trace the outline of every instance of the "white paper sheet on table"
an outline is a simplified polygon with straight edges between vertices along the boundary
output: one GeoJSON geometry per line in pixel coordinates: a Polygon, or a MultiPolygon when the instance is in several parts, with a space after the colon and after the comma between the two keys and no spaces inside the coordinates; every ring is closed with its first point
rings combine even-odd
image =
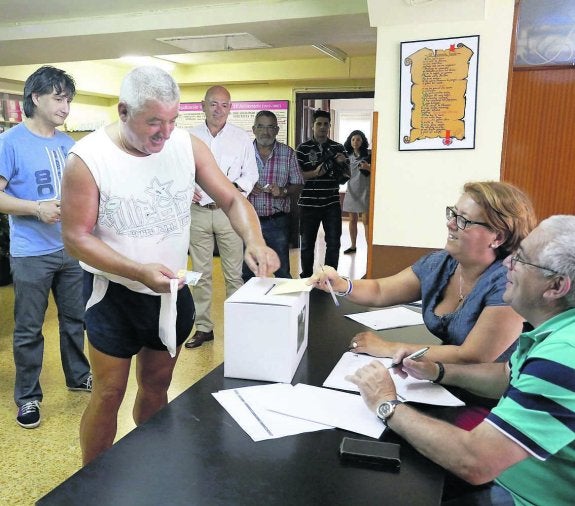
{"type": "Polygon", "coordinates": [[[385,426],[374,413],[369,410],[359,395],[302,384],[297,384],[287,396],[274,398],[266,402],[266,407],[270,410],[287,415],[336,427],[375,438],[379,438],[385,430],[385,426]]]}
{"type": "Polygon", "coordinates": [[[270,295],[278,295],[299,292],[308,292],[312,290],[314,286],[306,284],[309,278],[304,278],[300,279],[287,279],[276,284],[269,292],[270,295]]]}
{"type": "MultiPolygon", "coordinates": [[[[420,380],[410,377],[404,379],[390,370],[391,376],[395,384],[397,393],[401,400],[441,406],[462,406],[466,404],[458,399],[442,386],[426,380],[420,380]]],[[[377,358],[372,356],[356,354],[351,352],[345,352],[323,384],[322,386],[355,392],[359,392],[358,386],[344,379],[346,376],[354,374],[357,369],[366,365],[375,360],[381,362],[384,366],[389,367],[392,362],[392,358],[377,358]]]]}
{"type": "Polygon", "coordinates": [[[263,406],[271,398],[284,399],[294,387],[290,384],[277,384],[262,385],[233,389],[223,390],[212,394],[216,399],[254,441],[259,441],[307,432],[328,429],[332,429],[333,427],[304,420],[269,411],[263,406]]]}
{"type": "Polygon", "coordinates": [[[384,309],[344,315],[374,330],[379,330],[416,325],[420,325],[424,323],[421,313],[409,309],[405,307],[394,307],[384,309]]]}

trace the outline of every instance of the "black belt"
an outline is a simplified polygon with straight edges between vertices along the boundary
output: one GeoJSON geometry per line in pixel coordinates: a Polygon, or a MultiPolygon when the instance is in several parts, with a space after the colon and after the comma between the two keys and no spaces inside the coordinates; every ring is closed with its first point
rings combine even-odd
{"type": "Polygon", "coordinates": [[[279,212],[271,215],[265,216],[259,216],[260,223],[261,222],[271,220],[282,217],[287,215],[287,213],[283,212],[279,212]]]}
{"type": "Polygon", "coordinates": [[[210,203],[203,205],[202,205],[198,202],[196,202],[192,203],[206,209],[215,210],[220,209],[220,207],[215,203],[210,203]]]}

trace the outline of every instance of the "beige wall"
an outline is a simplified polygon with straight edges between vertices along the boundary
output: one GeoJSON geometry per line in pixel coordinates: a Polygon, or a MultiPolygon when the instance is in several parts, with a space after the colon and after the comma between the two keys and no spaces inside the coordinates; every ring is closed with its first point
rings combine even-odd
{"type": "Polygon", "coordinates": [[[373,227],[373,245],[405,246],[429,248],[443,247],[445,240],[444,207],[456,201],[465,182],[472,180],[500,179],[500,166],[514,0],[437,0],[433,3],[410,6],[402,0],[368,0],[371,23],[377,26],[378,38],[374,108],[379,114],[377,165],[373,227]],[[401,42],[463,36],[480,35],[476,126],[476,148],[471,150],[447,151],[398,151],[399,109],[399,51],[401,42]]]}
{"type": "MultiPolygon", "coordinates": [[[[374,81],[371,77],[366,79],[354,79],[338,80],[316,79],[312,81],[296,81],[284,80],[276,82],[269,82],[261,83],[253,82],[226,84],[233,100],[239,101],[252,100],[289,100],[288,135],[288,144],[294,147],[295,137],[295,100],[297,92],[332,91],[374,91],[374,81]]],[[[193,86],[181,86],[181,102],[197,102],[203,99],[206,91],[210,84],[204,84],[193,86]]]]}
{"type": "MultiPolygon", "coordinates": [[[[375,56],[351,58],[344,64],[328,58],[245,64],[227,64],[188,66],[179,65],[173,72],[173,76],[180,85],[182,102],[197,102],[203,98],[208,87],[214,84],[223,84],[229,89],[233,100],[286,100],[290,101],[288,142],[293,146],[295,135],[295,96],[297,92],[328,91],[373,91],[375,80],[375,56]]],[[[98,118],[105,114],[111,122],[116,119],[117,96],[123,76],[133,67],[129,65],[105,61],[92,62],[74,62],[53,64],[74,76],[78,92],[71,109],[72,121],[80,114],[85,118],[87,105],[93,107],[98,118]]],[[[22,93],[24,81],[39,66],[22,66],[0,67],[0,92],[22,93]]]]}

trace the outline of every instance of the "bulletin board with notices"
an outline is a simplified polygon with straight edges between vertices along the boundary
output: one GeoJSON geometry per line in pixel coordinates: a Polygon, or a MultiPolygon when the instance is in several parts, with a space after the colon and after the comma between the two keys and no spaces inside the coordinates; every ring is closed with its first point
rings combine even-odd
{"type": "MultiPolygon", "coordinates": [[[[278,119],[279,132],[277,136],[277,140],[287,144],[288,128],[288,115],[289,101],[285,100],[270,100],[268,101],[248,101],[232,102],[231,110],[228,118],[228,122],[246,131],[253,140],[254,137],[252,128],[256,114],[261,110],[268,110],[274,113],[278,119]]],[[[180,103],[179,115],[176,122],[177,126],[189,130],[205,121],[205,116],[200,102],[180,103]]]]}

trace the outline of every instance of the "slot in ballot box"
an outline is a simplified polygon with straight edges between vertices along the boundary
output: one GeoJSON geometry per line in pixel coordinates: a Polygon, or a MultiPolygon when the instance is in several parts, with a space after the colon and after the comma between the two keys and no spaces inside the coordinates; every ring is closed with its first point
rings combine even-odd
{"type": "Polygon", "coordinates": [[[224,377],[290,383],[307,347],[308,337],[309,292],[299,292],[281,295],[273,295],[269,293],[275,285],[285,280],[281,278],[252,278],[224,302],[224,377]]]}

